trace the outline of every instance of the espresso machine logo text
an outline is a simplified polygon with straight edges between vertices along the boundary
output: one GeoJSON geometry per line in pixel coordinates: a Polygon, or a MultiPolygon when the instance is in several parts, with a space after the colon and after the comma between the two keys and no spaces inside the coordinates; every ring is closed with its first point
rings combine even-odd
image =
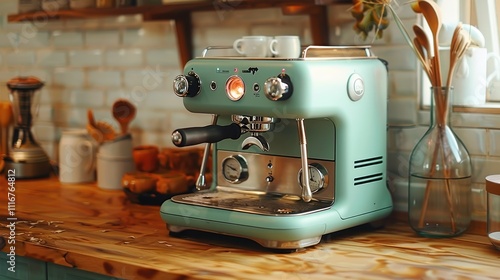
{"type": "MultiPolygon", "coordinates": [[[[259,69],[256,67],[248,67],[250,68],[240,71],[243,73],[251,73],[253,76],[259,69]]],[[[216,73],[230,73],[230,70],[218,68],[216,69],[216,73]]],[[[235,67],[234,72],[236,72],[239,70],[236,68],[235,67]]]]}
{"type": "Polygon", "coordinates": [[[248,69],[244,70],[242,70],[242,73],[251,73],[253,76],[258,70],[258,68],[256,67],[249,67],[248,69]]]}

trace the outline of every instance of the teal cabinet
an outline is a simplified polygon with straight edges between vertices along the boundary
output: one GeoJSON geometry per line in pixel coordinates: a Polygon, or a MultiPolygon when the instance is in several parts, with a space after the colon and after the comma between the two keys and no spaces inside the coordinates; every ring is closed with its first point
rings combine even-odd
{"type": "Polygon", "coordinates": [[[18,256],[15,257],[15,271],[13,272],[9,270],[10,265],[7,261],[9,260],[7,254],[3,252],[0,252],[0,279],[5,280],[118,280],[119,278],[107,276],[74,268],[53,264],[30,258],[18,256]]]}
{"type": "Polygon", "coordinates": [[[119,278],[112,277],[91,272],[77,269],[69,267],[62,266],[51,263],[47,263],[47,279],[50,280],[54,279],[55,280],[118,280],[119,278]]]}
{"type": "Polygon", "coordinates": [[[15,263],[14,272],[8,269],[13,267],[8,263],[9,259],[6,253],[0,251],[0,278],[2,279],[15,280],[19,279],[20,280],[46,280],[47,274],[47,267],[45,262],[30,258],[15,256],[15,263]]]}

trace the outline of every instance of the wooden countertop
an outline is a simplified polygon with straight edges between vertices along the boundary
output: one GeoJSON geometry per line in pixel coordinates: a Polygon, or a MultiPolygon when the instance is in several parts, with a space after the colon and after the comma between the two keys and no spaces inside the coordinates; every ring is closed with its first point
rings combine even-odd
{"type": "MultiPolygon", "coordinates": [[[[62,265],[127,279],[274,279],[330,279],[334,278],[371,279],[448,279],[499,278],[500,251],[495,250],[486,237],[481,235],[465,234],[457,238],[443,239],[429,239],[416,236],[404,222],[390,222],[382,229],[374,230],[361,227],[325,236],[319,245],[289,254],[270,252],[249,241],[208,234],[191,234],[181,238],[170,237],[159,214],[159,206],[144,206],[130,203],[121,191],[101,191],[95,184],[79,185],[61,185],[55,177],[38,180],[19,180],[15,181],[16,254],[62,265]]],[[[7,202],[7,183],[3,175],[0,179],[0,235],[7,240],[9,236],[7,202]]],[[[8,245],[1,250],[8,253],[8,245]]]]}

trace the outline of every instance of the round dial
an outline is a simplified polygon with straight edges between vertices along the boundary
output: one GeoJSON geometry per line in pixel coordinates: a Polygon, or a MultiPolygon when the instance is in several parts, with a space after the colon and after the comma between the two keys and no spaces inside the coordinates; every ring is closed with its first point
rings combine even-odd
{"type": "Polygon", "coordinates": [[[238,155],[233,155],[235,156],[230,156],[225,158],[222,162],[222,173],[224,177],[228,182],[233,183],[240,183],[244,181],[248,178],[248,166],[246,160],[242,156],[238,155]]]}
{"type": "MultiPolygon", "coordinates": [[[[311,189],[312,194],[313,193],[317,192],[322,189],[328,185],[328,176],[326,168],[324,168],[321,164],[315,163],[313,163],[308,165],[309,177],[309,185],[311,189]]],[[[305,183],[303,183],[302,176],[302,170],[301,168],[298,174],[298,181],[301,188],[305,187],[305,183]]]]}
{"type": "Polygon", "coordinates": [[[193,97],[197,95],[200,91],[201,87],[201,83],[199,78],[197,74],[191,71],[186,75],[179,75],[174,79],[173,84],[173,90],[176,95],[180,97],[193,97]]]}

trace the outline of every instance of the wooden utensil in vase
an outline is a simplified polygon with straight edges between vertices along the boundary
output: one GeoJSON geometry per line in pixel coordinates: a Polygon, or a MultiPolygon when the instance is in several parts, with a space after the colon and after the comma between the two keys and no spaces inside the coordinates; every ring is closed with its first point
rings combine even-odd
{"type": "Polygon", "coordinates": [[[129,124],[134,118],[136,114],[136,107],[127,100],[123,99],[119,99],[113,103],[112,112],[114,118],[117,120],[120,125],[122,135],[128,133],[128,128],[129,124]]]}

